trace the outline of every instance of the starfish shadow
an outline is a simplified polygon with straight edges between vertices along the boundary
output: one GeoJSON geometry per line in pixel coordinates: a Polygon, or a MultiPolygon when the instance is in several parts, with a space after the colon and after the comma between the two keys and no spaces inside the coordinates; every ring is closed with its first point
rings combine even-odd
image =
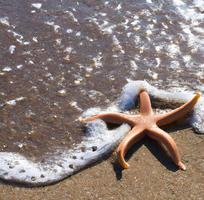
{"type": "MultiPolygon", "coordinates": [[[[126,157],[125,155],[126,160],[129,160],[134,153],[144,144],[144,139],[142,139],[142,140],[133,145],[131,149],[127,152],[126,157]]],[[[123,170],[124,170],[126,169],[122,168],[120,164],[116,161],[112,163],[113,167],[113,169],[115,172],[117,180],[121,180],[122,178],[122,174],[123,170]]]]}
{"type": "Polygon", "coordinates": [[[192,128],[188,122],[189,121],[183,121],[179,122],[175,122],[170,125],[165,126],[164,125],[163,130],[169,133],[177,131],[179,131],[187,129],[192,129],[192,128]]]}
{"type": "Polygon", "coordinates": [[[144,144],[148,149],[156,158],[159,162],[169,170],[173,172],[175,172],[179,170],[179,168],[172,162],[171,158],[170,158],[165,150],[161,148],[161,147],[156,141],[152,140],[145,140],[144,144]]]}

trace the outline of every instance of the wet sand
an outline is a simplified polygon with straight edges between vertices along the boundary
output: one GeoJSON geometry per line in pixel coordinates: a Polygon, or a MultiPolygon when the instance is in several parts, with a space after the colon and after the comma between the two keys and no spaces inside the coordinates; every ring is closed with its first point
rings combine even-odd
{"type": "Polygon", "coordinates": [[[5,184],[1,182],[0,187],[0,200],[15,200],[20,199],[25,200],[29,199],[34,200],[42,199],[47,200],[58,199],[62,200],[73,199],[120,199],[126,199],[130,200],[141,199],[185,199],[200,200],[204,199],[204,135],[199,135],[194,133],[191,128],[184,128],[186,129],[176,131],[168,130],[177,143],[182,153],[182,158],[187,167],[187,171],[178,170],[167,156],[158,145],[148,138],[135,145],[129,154],[129,159],[130,169],[121,171],[117,165],[114,166],[112,156],[98,164],[80,172],[56,184],[47,187],[31,188],[26,188],[21,186],[5,184]]]}

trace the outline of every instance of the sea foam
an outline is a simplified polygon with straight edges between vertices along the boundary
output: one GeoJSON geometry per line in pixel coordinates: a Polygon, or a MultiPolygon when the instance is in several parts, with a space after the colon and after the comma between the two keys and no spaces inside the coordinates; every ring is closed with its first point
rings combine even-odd
{"type": "MultiPolygon", "coordinates": [[[[41,162],[35,162],[34,160],[30,160],[23,156],[17,153],[5,152],[0,152],[0,177],[6,180],[28,184],[31,186],[37,186],[51,184],[71,175],[93,163],[101,159],[104,155],[109,153],[114,150],[115,147],[122,138],[127,134],[130,129],[130,125],[124,124],[113,130],[109,130],[106,124],[101,120],[96,120],[96,121],[85,124],[86,128],[85,135],[82,139],[82,143],[78,144],[72,149],[60,151],[50,155],[48,159],[41,162]]],[[[166,91],[157,89],[145,81],[132,81],[124,86],[122,93],[118,100],[105,109],[97,108],[91,108],[82,113],[81,117],[85,117],[97,114],[103,112],[122,112],[127,111],[135,107],[135,102],[137,102],[138,95],[141,90],[144,89],[149,93],[152,99],[153,103],[158,99],[166,103],[177,103],[181,104],[186,102],[193,97],[193,91],[166,91]]],[[[190,124],[194,127],[197,132],[204,133],[204,101],[202,96],[195,108],[190,120],[190,124]]]]}

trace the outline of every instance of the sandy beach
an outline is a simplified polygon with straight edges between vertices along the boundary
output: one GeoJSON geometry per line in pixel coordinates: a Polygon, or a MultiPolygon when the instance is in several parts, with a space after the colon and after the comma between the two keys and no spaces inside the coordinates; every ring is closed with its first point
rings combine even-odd
{"type": "Polygon", "coordinates": [[[20,199],[25,200],[54,200],[58,199],[62,200],[73,199],[107,199],[125,199],[129,200],[142,199],[183,199],[200,200],[204,199],[204,136],[193,133],[195,132],[190,128],[185,128],[185,129],[177,131],[168,130],[172,136],[176,141],[182,152],[182,157],[184,162],[187,166],[187,170],[185,171],[178,170],[161,148],[154,142],[150,139],[146,138],[139,143],[135,145],[129,154],[129,159],[130,169],[121,171],[117,165],[113,165],[113,156],[111,156],[107,159],[60,182],[50,186],[35,188],[26,188],[22,186],[5,184],[1,182],[0,187],[0,200],[16,200],[20,199]]]}

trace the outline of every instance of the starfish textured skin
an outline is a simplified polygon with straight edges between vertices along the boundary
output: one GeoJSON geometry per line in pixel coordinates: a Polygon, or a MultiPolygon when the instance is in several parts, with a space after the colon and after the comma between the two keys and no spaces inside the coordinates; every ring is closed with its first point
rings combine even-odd
{"type": "Polygon", "coordinates": [[[117,151],[118,156],[120,165],[125,169],[129,168],[129,164],[124,159],[126,153],[132,145],[142,139],[146,135],[160,143],[164,145],[169,152],[172,159],[175,164],[182,170],[186,170],[186,166],[182,163],[180,154],[177,146],[175,142],[171,136],[167,133],[158,127],[170,124],[180,119],[185,117],[188,113],[192,111],[194,106],[197,102],[201,95],[199,92],[195,94],[195,96],[189,101],[183,105],[176,109],[168,113],[162,114],[156,114],[153,112],[149,95],[145,90],[142,90],[139,95],[140,99],[140,114],[136,115],[130,115],[122,113],[112,112],[103,113],[99,114],[89,117],[80,119],[81,122],[88,122],[93,121],[97,119],[101,119],[107,122],[115,123],[119,124],[126,123],[130,125],[132,129],[130,131],[124,138],[118,146],[117,151]]]}

